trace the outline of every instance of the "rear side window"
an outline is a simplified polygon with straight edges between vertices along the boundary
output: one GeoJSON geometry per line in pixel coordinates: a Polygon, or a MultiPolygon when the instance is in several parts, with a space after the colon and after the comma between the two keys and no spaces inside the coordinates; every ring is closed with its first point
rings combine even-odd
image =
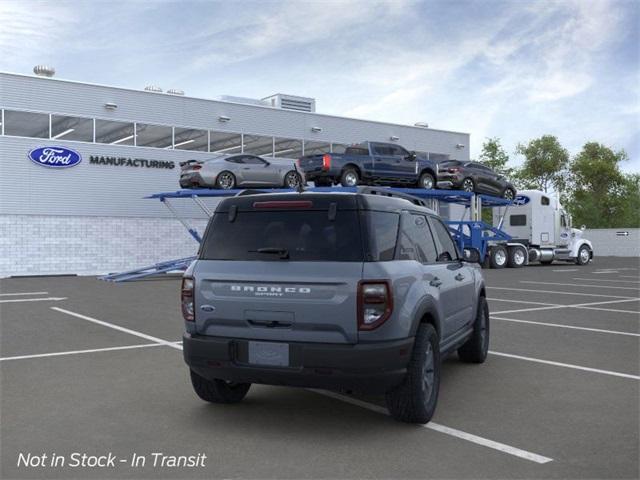
{"type": "Polygon", "coordinates": [[[525,226],[526,224],[526,215],[522,214],[518,214],[520,215],[511,215],[510,218],[510,226],[525,226]]]}
{"type": "Polygon", "coordinates": [[[399,214],[390,212],[366,211],[362,213],[362,217],[366,223],[368,235],[367,235],[369,251],[368,254],[368,261],[389,261],[394,259],[398,233],[399,219],[399,214]]]}
{"type": "Polygon", "coordinates": [[[273,211],[239,212],[232,222],[227,213],[216,213],[211,221],[204,239],[200,258],[204,260],[297,261],[336,261],[340,262],[363,261],[363,249],[357,211],[338,211],[334,220],[329,220],[327,211],[300,210],[302,211],[273,211]]]}
{"type": "Polygon", "coordinates": [[[369,156],[369,152],[367,148],[361,147],[347,147],[345,151],[346,156],[347,155],[365,156],[369,156]]]}
{"type": "Polygon", "coordinates": [[[436,240],[438,252],[437,261],[445,262],[449,261],[458,260],[458,255],[457,250],[448,230],[441,221],[435,218],[431,218],[430,221],[433,233],[436,240]]]}
{"type": "Polygon", "coordinates": [[[408,214],[403,217],[403,222],[399,238],[399,245],[398,260],[415,260],[422,263],[430,263],[436,261],[436,248],[425,216],[417,214],[408,214]]]}

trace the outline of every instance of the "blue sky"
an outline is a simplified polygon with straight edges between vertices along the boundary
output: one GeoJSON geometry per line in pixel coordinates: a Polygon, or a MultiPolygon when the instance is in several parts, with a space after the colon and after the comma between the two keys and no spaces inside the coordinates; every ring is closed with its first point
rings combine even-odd
{"type": "Polygon", "coordinates": [[[485,138],[499,136],[517,164],[523,159],[513,156],[516,144],[547,133],[555,135],[573,155],[587,141],[594,140],[628,152],[630,159],[622,168],[640,173],[640,2],[635,0],[611,1],[401,1],[230,1],[58,1],[0,0],[0,70],[29,74],[34,64],[54,64],[59,78],[136,88],[150,84],[185,90],[187,95],[210,98],[225,94],[260,98],[278,92],[315,97],[318,112],[406,124],[425,121],[433,128],[471,132],[471,155],[476,157],[485,138]]]}

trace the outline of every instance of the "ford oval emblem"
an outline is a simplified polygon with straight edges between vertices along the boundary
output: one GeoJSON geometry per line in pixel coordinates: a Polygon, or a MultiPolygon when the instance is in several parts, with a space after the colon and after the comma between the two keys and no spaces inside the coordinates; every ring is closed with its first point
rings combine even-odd
{"type": "Polygon", "coordinates": [[[527,205],[525,204],[529,203],[530,199],[528,196],[524,195],[517,195],[515,199],[513,201],[513,205],[518,206],[527,205]]]}
{"type": "Polygon", "coordinates": [[[31,150],[28,154],[29,159],[35,163],[42,166],[52,168],[67,168],[72,167],[78,164],[82,161],[81,155],[76,151],[63,147],[53,146],[55,147],[41,147],[31,150]]]}

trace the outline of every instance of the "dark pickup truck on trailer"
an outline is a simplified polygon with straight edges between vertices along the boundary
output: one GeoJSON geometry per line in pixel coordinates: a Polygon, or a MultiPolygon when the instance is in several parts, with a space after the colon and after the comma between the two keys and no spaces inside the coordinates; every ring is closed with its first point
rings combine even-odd
{"type": "Polygon", "coordinates": [[[347,147],[344,154],[329,153],[304,156],[298,160],[299,168],[304,171],[307,181],[313,181],[316,186],[330,186],[338,183],[344,186],[350,187],[362,184],[371,184],[397,186],[415,186],[426,189],[432,189],[436,187],[438,170],[437,163],[421,155],[408,151],[401,146],[395,144],[371,142],[366,142],[347,147]]]}

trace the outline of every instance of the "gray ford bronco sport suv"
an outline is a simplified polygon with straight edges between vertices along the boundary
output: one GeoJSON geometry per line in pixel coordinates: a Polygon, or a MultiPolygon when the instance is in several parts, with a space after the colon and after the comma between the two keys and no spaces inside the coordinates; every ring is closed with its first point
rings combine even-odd
{"type": "Polygon", "coordinates": [[[320,388],[342,391],[384,393],[392,417],[405,422],[427,423],[435,412],[443,357],[455,350],[464,362],[482,363],[486,358],[489,340],[489,314],[480,266],[462,258],[443,222],[417,198],[396,194],[389,196],[381,190],[361,188],[356,193],[278,193],[238,195],[221,201],[207,227],[197,259],[185,273],[182,284],[182,311],[185,319],[184,358],[189,366],[193,388],[199,397],[213,403],[234,403],[243,400],[252,383],[320,388]]]}

